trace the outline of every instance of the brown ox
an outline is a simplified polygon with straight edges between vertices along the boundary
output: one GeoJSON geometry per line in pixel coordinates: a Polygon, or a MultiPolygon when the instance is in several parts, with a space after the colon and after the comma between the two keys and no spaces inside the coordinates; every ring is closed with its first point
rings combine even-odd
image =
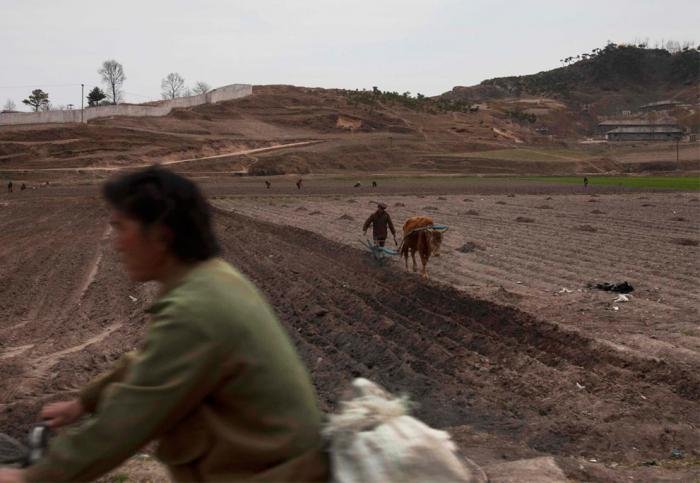
{"type": "Polygon", "coordinates": [[[403,226],[403,238],[400,249],[401,256],[405,259],[406,268],[408,271],[408,256],[410,251],[413,263],[413,271],[417,272],[417,266],[415,256],[416,252],[419,253],[422,265],[421,275],[427,279],[426,266],[431,255],[439,256],[439,250],[442,240],[442,233],[429,228],[425,229],[420,228],[433,227],[433,222],[432,218],[425,216],[416,216],[408,219],[403,226]]]}

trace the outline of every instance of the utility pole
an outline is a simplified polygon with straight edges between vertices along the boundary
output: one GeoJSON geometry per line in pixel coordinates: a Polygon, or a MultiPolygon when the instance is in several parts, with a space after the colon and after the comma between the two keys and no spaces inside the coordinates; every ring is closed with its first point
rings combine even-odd
{"type": "Polygon", "coordinates": [[[81,125],[84,121],[84,85],[85,84],[81,83],[81,125]]]}

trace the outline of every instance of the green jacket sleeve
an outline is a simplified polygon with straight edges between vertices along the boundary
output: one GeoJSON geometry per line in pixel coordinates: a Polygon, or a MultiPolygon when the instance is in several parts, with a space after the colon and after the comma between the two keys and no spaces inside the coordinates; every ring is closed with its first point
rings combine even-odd
{"type": "Polygon", "coordinates": [[[110,371],[97,377],[82,388],[79,394],[79,399],[83,407],[87,412],[91,413],[95,412],[97,405],[104,390],[109,384],[116,382],[122,382],[126,375],[136,356],[136,352],[132,351],[124,354],[110,371]]]}
{"type": "Polygon", "coordinates": [[[80,427],[53,440],[46,457],[36,465],[29,468],[26,475],[28,481],[81,481],[96,478],[117,466],[149,441],[188,414],[216,385],[223,370],[217,343],[186,320],[171,314],[158,316],[150,326],[144,349],[135,359],[126,380],[109,385],[99,403],[96,415],[80,427]]]}

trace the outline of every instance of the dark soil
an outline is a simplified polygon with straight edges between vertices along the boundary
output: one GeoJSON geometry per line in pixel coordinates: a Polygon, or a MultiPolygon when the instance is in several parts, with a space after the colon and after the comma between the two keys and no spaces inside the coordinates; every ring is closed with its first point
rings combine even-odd
{"type": "Polygon", "coordinates": [[[467,242],[455,250],[464,253],[469,253],[473,252],[477,250],[484,250],[483,246],[477,243],[473,242],[467,242]]]}
{"type": "Polygon", "coordinates": [[[686,238],[673,238],[675,239],[671,239],[671,242],[678,245],[687,246],[696,246],[700,245],[700,242],[697,240],[686,238]]]}

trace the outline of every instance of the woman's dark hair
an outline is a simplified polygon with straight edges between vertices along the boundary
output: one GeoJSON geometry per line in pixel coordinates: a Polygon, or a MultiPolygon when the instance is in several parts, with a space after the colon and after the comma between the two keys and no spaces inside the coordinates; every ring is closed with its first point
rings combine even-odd
{"type": "Polygon", "coordinates": [[[187,262],[206,260],[218,254],[220,249],[212,228],[210,207],[197,186],[190,180],[158,166],[154,166],[124,175],[105,183],[103,187],[103,195],[113,208],[139,221],[145,226],[151,226],[158,223],[170,229],[173,235],[170,247],[174,254],[181,260],[187,262]]]}

